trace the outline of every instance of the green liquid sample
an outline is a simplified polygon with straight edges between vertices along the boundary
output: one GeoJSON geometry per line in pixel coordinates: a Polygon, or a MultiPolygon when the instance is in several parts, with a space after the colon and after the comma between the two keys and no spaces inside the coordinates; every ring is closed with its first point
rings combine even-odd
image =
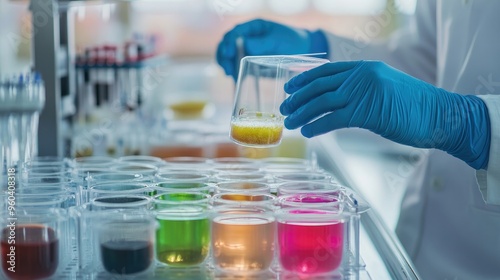
{"type": "Polygon", "coordinates": [[[210,240],[210,225],[208,217],[202,217],[191,219],[164,219],[165,217],[158,219],[159,225],[156,237],[156,243],[157,259],[161,262],[173,266],[188,266],[202,264],[208,255],[210,240]]]}

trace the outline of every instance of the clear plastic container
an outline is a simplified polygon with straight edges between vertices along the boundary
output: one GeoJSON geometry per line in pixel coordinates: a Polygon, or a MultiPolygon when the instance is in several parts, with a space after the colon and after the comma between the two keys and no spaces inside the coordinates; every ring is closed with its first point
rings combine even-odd
{"type": "Polygon", "coordinates": [[[61,274],[69,261],[73,258],[73,253],[70,248],[71,234],[66,210],[58,208],[33,206],[29,203],[18,204],[14,215],[9,211],[1,211],[0,221],[2,222],[1,240],[2,254],[0,258],[2,262],[2,270],[1,275],[2,279],[44,279],[61,274]]]}
{"type": "Polygon", "coordinates": [[[113,279],[117,278],[147,279],[151,277],[155,266],[155,233],[158,225],[149,212],[134,208],[97,210],[91,207],[82,207],[73,209],[73,216],[77,219],[79,227],[79,260],[78,264],[80,276],[84,278],[97,279],[113,279]]]}
{"type": "Polygon", "coordinates": [[[213,265],[217,271],[244,273],[262,273],[270,269],[274,261],[275,251],[276,222],[275,221],[274,213],[265,208],[251,207],[244,207],[224,206],[214,208],[211,221],[212,233],[211,238],[212,252],[211,256],[213,265]]]}
{"type": "Polygon", "coordinates": [[[210,196],[203,193],[189,192],[157,194],[154,198],[154,213],[159,224],[156,234],[156,258],[161,263],[173,267],[185,267],[200,266],[204,264],[209,254],[210,242],[210,225],[209,218],[210,196]]]}

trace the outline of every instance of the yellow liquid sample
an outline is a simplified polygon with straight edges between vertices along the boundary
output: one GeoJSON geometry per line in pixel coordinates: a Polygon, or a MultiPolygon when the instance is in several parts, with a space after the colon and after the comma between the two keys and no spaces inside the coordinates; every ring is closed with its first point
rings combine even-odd
{"type": "Polygon", "coordinates": [[[264,120],[260,121],[250,120],[239,120],[231,122],[231,138],[237,142],[244,145],[256,146],[261,145],[266,146],[278,144],[281,140],[283,132],[283,125],[281,121],[280,122],[264,120]]]}
{"type": "Polygon", "coordinates": [[[201,114],[205,107],[207,103],[206,101],[184,101],[186,102],[181,102],[170,105],[171,110],[177,115],[182,116],[190,116],[192,117],[201,115],[201,114]]]}

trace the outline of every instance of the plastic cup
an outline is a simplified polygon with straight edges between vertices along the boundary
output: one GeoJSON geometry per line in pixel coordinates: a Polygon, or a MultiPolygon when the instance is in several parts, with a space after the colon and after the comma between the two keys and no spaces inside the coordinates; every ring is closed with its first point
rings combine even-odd
{"type": "Polygon", "coordinates": [[[157,226],[156,222],[147,215],[139,215],[131,213],[120,215],[104,216],[100,218],[104,219],[96,224],[97,237],[101,263],[105,271],[113,275],[119,275],[134,276],[148,271],[154,264],[155,233],[157,226]]]}
{"type": "Polygon", "coordinates": [[[284,182],[276,185],[277,189],[278,196],[298,194],[324,195],[332,195],[338,197],[340,196],[341,185],[336,183],[316,182],[302,182],[291,181],[287,182],[284,182]]]}
{"type": "Polygon", "coordinates": [[[332,211],[342,212],[344,207],[341,194],[333,195],[326,194],[304,193],[297,193],[295,194],[285,195],[278,197],[277,204],[282,208],[317,208],[324,209],[332,211]]]}
{"type": "Polygon", "coordinates": [[[113,171],[121,172],[125,172],[135,174],[139,174],[145,177],[150,177],[154,176],[157,172],[158,171],[158,167],[154,165],[149,164],[137,163],[132,163],[124,162],[113,166],[110,169],[113,171]]]}
{"type": "Polygon", "coordinates": [[[139,174],[130,173],[124,172],[107,172],[103,173],[95,174],[89,176],[87,179],[90,183],[91,184],[99,183],[118,182],[139,182],[147,180],[143,175],[139,174]]]}
{"type": "Polygon", "coordinates": [[[295,181],[310,182],[330,182],[332,178],[333,177],[327,174],[314,172],[297,172],[295,173],[289,173],[275,174],[273,177],[275,182],[279,183],[280,182],[291,182],[295,181]]]}
{"type": "Polygon", "coordinates": [[[210,174],[204,172],[192,171],[194,170],[189,171],[163,171],[155,176],[156,180],[159,182],[195,182],[204,183],[209,182],[210,178],[210,174]]]}
{"type": "Polygon", "coordinates": [[[216,184],[216,193],[270,193],[270,186],[265,183],[239,181],[241,182],[221,182],[216,184]]]}
{"type": "Polygon", "coordinates": [[[326,210],[319,207],[317,208],[305,207],[307,208],[289,208],[281,209],[276,212],[277,223],[278,255],[280,266],[282,270],[305,276],[311,277],[312,275],[333,273],[341,266],[344,255],[344,245],[346,233],[345,221],[343,215],[337,211],[326,210]]]}
{"type": "Polygon", "coordinates": [[[276,224],[273,212],[265,209],[254,207],[219,207],[214,209],[214,212],[211,224],[212,228],[212,235],[211,239],[212,249],[212,261],[215,268],[224,271],[252,273],[253,272],[262,272],[268,270],[271,266],[273,262],[275,253],[275,244],[276,224]]]}
{"type": "Polygon", "coordinates": [[[176,267],[196,266],[204,263],[208,256],[210,244],[210,225],[208,213],[210,196],[203,193],[164,193],[154,196],[154,210],[156,218],[159,224],[156,234],[156,257],[158,261],[169,266],[176,267]]]}
{"type": "Polygon", "coordinates": [[[184,181],[180,182],[170,181],[166,181],[157,183],[153,186],[153,190],[155,193],[176,192],[199,192],[207,194],[213,192],[214,186],[213,184],[209,183],[193,181],[184,181]]]}
{"type": "Polygon", "coordinates": [[[260,172],[247,173],[249,172],[235,173],[220,173],[214,176],[214,180],[217,182],[242,182],[240,181],[249,182],[260,182],[264,183],[268,181],[268,177],[267,179],[265,172],[260,172]]]}
{"type": "Polygon", "coordinates": [[[241,59],[239,72],[239,76],[237,80],[235,101],[230,126],[231,126],[230,137],[234,142],[243,146],[265,148],[272,147],[280,144],[283,132],[283,117],[279,111],[279,107],[286,97],[284,90],[284,84],[292,77],[302,72],[328,62],[327,60],[303,56],[296,56],[279,55],[275,56],[248,56],[241,59]]]}
{"type": "Polygon", "coordinates": [[[141,183],[114,182],[103,183],[92,185],[89,189],[82,192],[82,198],[84,198],[84,203],[100,197],[109,196],[115,196],[138,195],[144,195],[146,196],[152,194],[152,190],[147,184],[141,183]]]}
{"type": "Polygon", "coordinates": [[[149,196],[133,195],[112,195],[108,196],[104,196],[98,197],[90,201],[88,207],[93,211],[107,210],[114,209],[135,209],[146,210],[151,209],[151,199],[149,196]]]}
{"type": "Polygon", "coordinates": [[[65,265],[68,257],[72,257],[69,251],[69,236],[70,236],[66,211],[62,209],[55,208],[35,207],[24,207],[29,205],[27,204],[22,205],[17,205],[15,216],[11,216],[10,211],[1,211],[0,221],[2,222],[1,237],[0,236],[2,253],[0,257],[2,264],[2,279],[46,279],[57,275],[65,265]]]}
{"type": "Polygon", "coordinates": [[[256,193],[221,193],[213,196],[212,199],[212,204],[215,206],[220,206],[243,207],[257,207],[269,209],[273,209],[276,205],[276,197],[270,194],[256,193]]]}
{"type": "Polygon", "coordinates": [[[123,163],[129,163],[136,164],[134,163],[145,164],[153,165],[159,167],[166,165],[165,164],[165,162],[160,158],[151,156],[141,155],[132,155],[130,156],[125,156],[118,158],[118,162],[123,163]]]}

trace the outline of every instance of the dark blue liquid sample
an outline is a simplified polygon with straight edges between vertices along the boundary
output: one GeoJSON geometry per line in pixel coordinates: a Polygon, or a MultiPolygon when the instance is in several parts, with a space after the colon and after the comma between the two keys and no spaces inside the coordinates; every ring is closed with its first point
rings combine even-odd
{"type": "Polygon", "coordinates": [[[103,264],[106,271],[116,274],[132,274],[144,271],[150,266],[153,260],[153,246],[150,242],[144,241],[130,241],[118,240],[116,241],[109,241],[101,244],[101,255],[103,264]]]}
{"type": "Polygon", "coordinates": [[[106,198],[101,198],[95,199],[96,202],[107,203],[119,204],[126,203],[130,203],[144,201],[145,199],[146,198],[134,197],[110,197],[106,198]]]}

